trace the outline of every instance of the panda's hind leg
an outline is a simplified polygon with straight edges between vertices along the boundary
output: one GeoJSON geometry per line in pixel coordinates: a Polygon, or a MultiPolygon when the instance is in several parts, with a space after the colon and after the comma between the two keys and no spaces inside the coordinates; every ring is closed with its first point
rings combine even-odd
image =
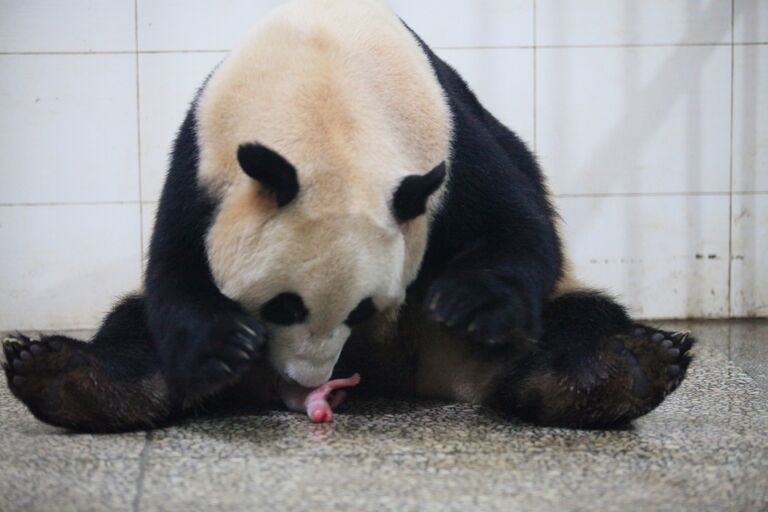
{"type": "Polygon", "coordinates": [[[577,291],[555,298],[546,305],[544,315],[544,335],[533,350],[512,360],[504,371],[493,397],[494,403],[515,416],[539,424],[580,428],[601,428],[621,425],[654,409],[681,384],[691,359],[689,351],[695,340],[687,333],[671,333],[633,323],[622,307],[603,294],[592,291],[577,291]]]}
{"type": "Polygon", "coordinates": [[[170,419],[172,412],[171,401],[166,384],[160,369],[160,362],[146,324],[143,298],[138,296],[125,299],[107,317],[91,344],[63,336],[44,336],[37,340],[18,334],[9,336],[2,342],[5,361],[3,365],[11,392],[28,407],[37,418],[47,423],[80,431],[103,432],[151,428],[170,419]]]}

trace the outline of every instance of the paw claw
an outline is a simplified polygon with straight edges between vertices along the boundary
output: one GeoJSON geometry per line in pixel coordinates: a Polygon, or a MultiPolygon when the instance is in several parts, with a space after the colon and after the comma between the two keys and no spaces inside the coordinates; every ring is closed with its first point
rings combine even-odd
{"type": "Polygon", "coordinates": [[[435,311],[439,302],[441,294],[438,291],[433,297],[430,303],[429,308],[431,311],[435,311]]]}
{"type": "Polygon", "coordinates": [[[191,352],[175,359],[179,362],[168,369],[170,384],[179,396],[183,406],[190,406],[199,400],[221,390],[250,369],[254,359],[258,358],[267,336],[266,330],[258,320],[243,313],[235,312],[223,312],[200,319],[195,329],[185,333],[190,341],[191,352]]]}
{"type": "Polygon", "coordinates": [[[241,333],[235,334],[235,340],[240,347],[245,349],[250,352],[255,352],[256,348],[253,339],[241,333]]]}
{"type": "Polygon", "coordinates": [[[225,374],[231,375],[234,373],[231,367],[222,361],[218,361],[217,364],[218,368],[222,370],[225,374]]]}
{"type": "Polygon", "coordinates": [[[237,358],[244,361],[247,361],[251,360],[251,356],[245,352],[241,350],[237,349],[232,349],[232,351],[237,358]]]}
{"type": "Polygon", "coordinates": [[[14,340],[18,343],[23,344],[29,343],[31,341],[29,337],[17,331],[13,336],[14,340]]]}
{"type": "Polygon", "coordinates": [[[257,336],[257,332],[251,328],[251,327],[240,321],[238,321],[238,326],[250,336],[252,337],[256,337],[257,336]]]}
{"type": "Polygon", "coordinates": [[[679,340],[678,345],[683,352],[687,352],[692,346],[694,342],[694,338],[692,337],[690,331],[682,335],[679,340]]]}

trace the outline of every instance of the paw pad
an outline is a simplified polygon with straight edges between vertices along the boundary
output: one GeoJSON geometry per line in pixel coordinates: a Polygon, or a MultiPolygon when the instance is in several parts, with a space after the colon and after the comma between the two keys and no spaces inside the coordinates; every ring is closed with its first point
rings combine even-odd
{"type": "Polygon", "coordinates": [[[635,341],[629,343],[630,348],[639,358],[643,359],[648,375],[654,375],[653,368],[654,360],[661,364],[662,372],[657,372],[653,378],[657,387],[662,389],[665,396],[675,390],[679,385],[691,360],[689,352],[695,341],[689,331],[673,332],[675,333],[641,327],[634,329],[635,341]],[[643,343],[642,338],[648,339],[650,333],[650,345],[643,343]]]}

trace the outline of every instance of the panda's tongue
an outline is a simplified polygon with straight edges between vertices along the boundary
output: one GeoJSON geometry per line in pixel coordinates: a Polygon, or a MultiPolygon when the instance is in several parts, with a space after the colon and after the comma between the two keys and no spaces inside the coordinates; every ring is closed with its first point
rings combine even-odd
{"type": "Polygon", "coordinates": [[[356,373],[351,378],[332,380],[314,389],[301,387],[297,384],[281,381],[279,388],[280,397],[286,406],[294,412],[305,412],[313,423],[332,422],[333,414],[332,410],[340,405],[347,396],[346,388],[357,386],[360,382],[360,375],[356,373]]]}

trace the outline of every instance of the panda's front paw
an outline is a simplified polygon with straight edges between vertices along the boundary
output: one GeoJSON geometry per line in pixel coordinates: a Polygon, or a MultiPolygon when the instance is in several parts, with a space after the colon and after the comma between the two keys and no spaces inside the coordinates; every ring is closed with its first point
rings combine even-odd
{"type": "Polygon", "coordinates": [[[473,339],[493,345],[507,342],[521,331],[532,337],[539,336],[541,316],[539,301],[530,293],[521,286],[516,286],[490,272],[477,271],[463,274],[459,276],[446,275],[435,281],[430,288],[426,297],[426,308],[431,319],[449,328],[466,334],[473,339]]]}
{"type": "Polygon", "coordinates": [[[190,405],[202,398],[218,391],[232,383],[249,370],[254,362],[261,357],[267,338],[267,332],[261,322],[243,313],[236,312],[216,315],[206,318],[199,318],[180,332],[175,333],[175,349],[166,364],[173,389],[184,405],[190,405]]]}

